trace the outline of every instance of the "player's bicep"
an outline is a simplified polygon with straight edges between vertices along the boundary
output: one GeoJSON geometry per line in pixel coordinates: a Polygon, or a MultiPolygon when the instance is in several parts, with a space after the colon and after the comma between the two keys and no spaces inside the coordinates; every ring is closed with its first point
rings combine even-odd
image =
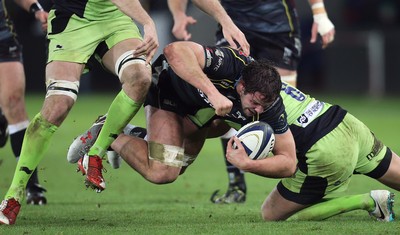
{"type": "Polygon", "coordinates": [[[296,153],[295,142],[292,134],[289,128],[286,132],[279,134],[275,134],[275,138],[276,138],[274,147],[272,151],[274,155],[283,155],[287,157],[289,162],[290,161],[296,161],[296,153]]]}

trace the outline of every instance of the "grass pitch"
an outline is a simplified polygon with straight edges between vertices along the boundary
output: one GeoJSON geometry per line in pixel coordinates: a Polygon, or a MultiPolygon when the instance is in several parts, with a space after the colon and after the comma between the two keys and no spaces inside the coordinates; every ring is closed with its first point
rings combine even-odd
{"type": "MultiPolygon", "coordinates": [[[[153,185],[144,180],[141,176],[125,164],[120,169],[115,170],[105,164],[108,171],[104,174],[108,188],[100,194],[85,188],[82,175],[75,172],[76,165],[69,164],[66,160],[67,149],[74,137],[88,128],[99,114],[105,113],[113,98],[111,94],[82,94],[67,119],[55,135],[51,145],[39,167],[41,184],[47,188],[48,205],[42,206],[23,205],[15,226],[0,226],[0,234],[398,234],[400,227],[398,220],[392,223],[382,223],[372,220],[365,211],[355,211],[337,216],[318,222],[263,222],[260,215],[260,206],[267,195],[278,181],[247,174],[248,196],[245,204],[235,205],[213,205],[208,199],[214,190],[219,189],[223,192],[226,188],[227,180],[219,139],[208,140],[198,159],[176,182],[168,185],[153,185]]],[[[338,103],[367,124],[384,143],[396,152],[400,153],[399,139],[400,97],[373,100],[362,97],[346,97],[339,99],[333,96],[322,98],[321,100],[338,103]]],[[[4,196],[10,184],[16,164],[8,142],[5,148],[0,149],[0,197],[4,196]]],[[[364,176],[354,176],[347,194],[367,193],[372,189],[387,189],[384,186],[364,176]]],[[[41,106],[43,95],[28,94],[27,99],[28,112],[31,118],[38,112],[41,106]]],[[[132,120],[132,123],[141,126],[145,125],[143,111],[132,120]]],[[[395,206],[395,210],[400,216],[400,211],[395,206]]]]}

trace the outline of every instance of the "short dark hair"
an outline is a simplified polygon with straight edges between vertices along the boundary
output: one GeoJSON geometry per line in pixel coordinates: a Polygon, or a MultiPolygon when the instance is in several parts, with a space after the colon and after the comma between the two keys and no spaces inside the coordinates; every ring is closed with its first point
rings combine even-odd
{"type": "Polygon", "coordinates": [[[263,102],[269,103],[275,101],[279,95],[282,85],[280,76],[277,70],[270,61],[267,60],[251,61],[242,71],[242,78],[244,85],[245,93],[252,93],[259,92],[265,96],[263,102]]]}

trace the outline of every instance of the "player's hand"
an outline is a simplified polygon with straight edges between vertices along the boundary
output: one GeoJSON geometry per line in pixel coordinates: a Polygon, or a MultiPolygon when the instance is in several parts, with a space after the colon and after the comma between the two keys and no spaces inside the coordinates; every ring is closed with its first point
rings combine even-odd
{"type": "Polygon", "coordinates": [[[250,46],[245,36],[241,30],[235,25],[233,23],[226,26],[227,25],[221,25],[222,27],[224,37],[230,45],[233,48],[242,50],[246,55],[250,55],[250,46]],[[238,43],[239,47],[238,49],[237,45],[238,43]]]}
{"type": "Polygon", "coordinates": [[[134,56],[138,56],[145,55],[146,57],[146,64],[150,64],[150,63],[156,52],[159,46],[159,43],[157,34],[156,29],[154,24],[148,24],[143,26],[144,30],[144,37],[142,43],[135,49],[134,56]]]}
{"type": "Polygon", "coordinates": [[[191,33],[187,30],[188,26],[193,24],[197,23],[197,20],[190,16],[184,15],[183,15],[178,18],[175,18],[174,21],[174,25],[172,29],[172,33],[176,39],[181,40],[187,41],[191,39],[191,33]]]}
{"type": "Polygon", "coordinates": [[[314,44],[317,40],[318,34],[320,34],[322,38],[322,48],[326,48],[328,45],[334,41],[335,33],[335,29],[333,24],[329,19],[326,14],[322,14],[318,15],[314,15],[314,22],[312,27],[311,38],[310,42],[314,44]]]}
{"type": "Polygon", "coordinates": [[[47,26],[48,12],[41,10],[35,12],[35,16],[36,20],[37,20],[43,25],[41,26],[43,31],[46,32],[47,32],[47,26]]]}
{"type": "Polygon", "coordinates": [[[240,140],[235,136],[234,136],[232,137],[231,137],[227,144],[226,153],[226,157],[229,162],[238,168],[242,170],[246,169],[249,162],[250,161],[252,161],[248,156],[240,140]]]}
{"type": "Polygon", "coordinates": [[[224,116],[230,112],[233,106],[233,105],[232,101],[220,93],[218,91],[218,94],[208,96],[208,99],[214,108],[215,110],[216,115],[220,116],[224,116]]]}

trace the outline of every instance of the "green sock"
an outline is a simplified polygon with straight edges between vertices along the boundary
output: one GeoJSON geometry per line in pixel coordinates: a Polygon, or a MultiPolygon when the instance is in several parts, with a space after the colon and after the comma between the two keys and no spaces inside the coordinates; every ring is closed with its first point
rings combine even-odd
{"type": "Polygon", "coordinates": [[[316,204],[302,210],[293,215],[286,220],[288,221],[311,220],[323,220],[336,215],[347,212],[359,209],[370,211],[374,210],[375,206],[375,202],[371,197],[369,193],[363,194],[326,199],[316,204]]]}
{"type": "Polygon", "coordinates": [[[94,144],[90,149],[88,155],[96,155],[102,157],[104,156],[108,148],[115,139],[122,131],[123,129],[130,121],[136,114],[141,107],[143,103],[138,103],[133,100],[122,90],[115,98],[110,106],[108,111],[106,120],[98,137],[94,144]]]}
{"type": "Polygon", "coordinates": [[[7,199],[12,198],[12,197],[19,201],[25,197],[24,191],[32,173],[37,167],[41,160],[43,159],[45,152],[48,148],[51,141],[51,138],[55,132],[58,128],[58,127],[48,122],[38,113],[32,120],[26,131],[23,142],[20,157],[17,164],[12,183],[5,197],[7,199]]]}

